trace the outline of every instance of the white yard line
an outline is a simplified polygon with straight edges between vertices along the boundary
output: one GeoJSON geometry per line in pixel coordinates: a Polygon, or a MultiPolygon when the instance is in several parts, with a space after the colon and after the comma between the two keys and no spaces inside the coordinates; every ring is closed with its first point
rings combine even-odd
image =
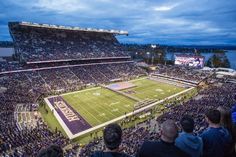
{"type": "Polygon", "coordinates": [[[95,87],[91,88],[78,91],[71,92],[63,94],[60,94],[60,96],[68,95],[72,94],[79,93],[83,92],[97,89],[102,88],[100,87],[95,87]]]}
{"type": "Polygon", "coordinates": [[[187,92],[195,88],[196,87],[192,87],[190,88],[185,90],[173,95],[159,101],[151,104],[135,111],[133,112],[131,112],[127,114],[116,118],[112,120],[96,126],[87,130],[81,132],[74,135],[74,139],[75,138],[88,133],[90,132],[106,126],[106,125],[116,122],[125,118],[128,116],[132,116],[133,115],[141,112],[147,109],[149,109],[158,104],[160,104],[167,100],[168,100],[172,98],[177,97],[177,96],[187,92]]]}
{"type": "MultiPolygon", "coordinates": [[[[83,111],[87,112],[89,114],[97,121],[101,123],[102,122],[98,119],[92,114],[90,113],[92,112],[89,112],[86,108],[88,107],[90,111],[91,110],[94,110],[91,106],[91,109],[89,106],[91,105],[89,105],[86,103],[84,104],[88,105],[85,107],[79,106],[81,107],[83,111]]],[[[78,102],[75,100],[74,101],[74,97],[72,101],[74,102],[78,102]]],[[[80,112],[79,114],[85,119],[81,114],[80,112]]],[[[91,125],[87,120],[86,121],[91,125]]],[[[97,110],[95,110],[95,111],[96,111],[97,110]]]]}
{"type": "Polygon", "coordinates": [[[129,82],[135,82],[141,80],[143,80],[149,78],[146,76],[144,77],[132,80],[127,81],[129,82]]]}
{"type": "MultiPolygon", "coordinates": [[[[125,118],[128,116],[130,116],[134,115],[143,111],[151,108],[166,101],[167,100],[171,99],[180,95],[186,93],[191,90],[195,88],[196,87],[192,87],[190,88],[189,88],[176,94],[170,96],[161,100],[151,104],[139,109],[121,116],[106,122],[91,128],[86,130],[73,135],[68,128],[64,122],[61,118],[57,113],[58,112],[53,112],[55,116],[58,120],[60,124],[65,131],[67,135],[70,139],[74,139],[75,138],[83,135],[98,129],[104,127],[109,124],[116,122],[125,118]]],[[[48,100],[47,98],[43,99],[45,100],[51,110],[54,110],[53,106],[51,104],[48,100]]]]}
{"type": "MultiPolygon", "coordinates": [[[[77,91],[65,93],[64,94],[60,94],[60,96],[68,95],[82,92],[93,90],[101,88],[100,86],[98,87],[94,87],[87,89],[77,91]]],[[[149,77],[143,77],[138,79],[127,81],[128,82],[134,82],[140,80],[146,79],[149,77]]],[[[48,98],[58,97],[56,96],[58,95],[56,95],[47,97],[48,98]]]]}
{"type": "MultiPolygon", "coordinates": [[[[89,101],[88,99],[89,103],[82,102],[85,103],[87,105],[86,108],[84,106],[80,106],[82,110],[92,116],[94,120],[95,119],[98,123],[101,123],[102,121],[98,119],[90,112],[88,111],[94,111],[92,112],[97,113],[99,112],[92,107],[89,107],[94,105],[91,105],[95,102],[91,102],[90,104],[90,99],[89,101]]],[[[106,111],[108,112],[106,113],[111,115],[109,116],[116,117],[117,117],[117,115],[111,112],[106,111]]],[[[100,110],[104,110],[106,107],[107,106],[103,106],[99,105],[97,106],[100,110]]],[[[120,111],[122,110],[126,111],[126,110],[119,107],[117,108],[120,108],[118,112],[120,113],[118,114],[122,114],[121,115],[125,113],[125,112],[120,111]]],[[[73,104],[77,103],[77,99],[76,101],[77,98],[73,98],[73,97],[71,98],[73,102],[76,102],[73,104]]],[[[109,117],[107,117],[103,119],[107,119],[104,121],[110,120],[110,118],[109,117]]],[[[112,108],[108,106],[111,110],[112,108]]],[[[112,98],[115,100],[118,100],[116,99],[112,98]]],[[[80,115],[82,114],[80,113],[79,113],[80,115]]],[[[90,124],[91,126],[91,123],[90,124]]]]}
{"type": "MultiPolygon", "coordinates": [[[[62,94],[59,95],[60,96],[68,95],[78,93],[87,91],[92,90],[98,89],[102,87],[93,87],[91,88],[82,90],[71,92],[66,93],[62,94]]],[[[52,96],[46,97],[47,99],[50,98],[57,97],[58,95],[54,95],[52,96]]]]}

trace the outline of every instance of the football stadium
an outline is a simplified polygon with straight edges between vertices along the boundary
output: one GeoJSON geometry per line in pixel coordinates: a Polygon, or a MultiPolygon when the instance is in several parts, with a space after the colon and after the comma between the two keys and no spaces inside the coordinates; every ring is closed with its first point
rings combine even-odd
{"type": "Polygon", "coordinates": [[[70,139],[75,138],[89,132],[88,130],[95,130],[99,127],[103,127],[108,124],[125,118],[128,115],[132,115],[137,113],[138,109],[142,109],[144,106],[146,110],[149,104],[159,101],[174,95],[182,94],[185,88],[187,88],[186,91],[189,91],[188,86],[180,85],[173,85],[165,83],[158,82],[158,80],[151,80],[145,77],[140,79],[132,80],[128,82],[115,83],[104,86],[86,89],[80,91],[76,91],[71,93],[67,93],[55,96],[51,96],[45,99],[49,107],[52,111],[56,111],[57,118],[63,128],[67,134],[70,139]]]}
{"type": "MultiPolygon", "coordinates": [[[[54,17],[59,1],[50,6],[51,12],[37,7],[29,2],[30,7],[24,12],[32,11],[39,12],[38,17],[50,18],[49,23],[37,23],[34,17],[30,23],[19,19],[32,19],[30,18],[19,18],[21,12],[14,18],[10,14],[7,23],[0,31],[7,29],[10,41],[0,41],[0,157],[120,157],[171,157],[236,157],[236,74],[235,65],[236,48],[231,45],[203,46],[204,41],[199,37],[189,40],[192,32],[188,31],[180,35],[173,35],[175,31],[169,31],[177,26],[179,31],[190,28],[197,32],[199,28],[207,30],[197,34],[206,37],[208,33],[215,33],[221,30],[220,28],[208,28],[208,23],[194,24],[189,28],[187,21],[153,18],[145,23],[145,31],[140,29],[138,25],[129,23],[135,18],[139,23],[139,16],[118,18],[114,15],[115,22],[111,24],[110,16],[103,17],[102,24],[95,18],[88,18],[82,14],[80,19],[71,20],[72,16],[66,16],[67,20],[59,22],[57,21],[65,15],[75,14],[76,6],[64,5],[64,12],[58,12],[60,18],[54,17]],[[151,28],[156,19],[167,30],[163,30],[159,27],[151,28]],[[201,46],[191,45],[175,44],[180,42],[189,43],[195,42],[201,46]],[[178,36],[178,41],[168,45],[170,39],[176,40],[173,36],[178,36]],[[155,33],[148,40],[143,36],[155,33]],[[124,19],[132,28],[121,23],[124,19]],[[68,21],[72,21],[73,25],[69,26],[68,21]],[[76,23],[81,19],[81,26],[76,23]],[[49,13],[53,17],[46,17],[49,13]],[[2,55],[11,52],[8,56],[2,55]],[[169,27],[169,23],[174,27],[169,27]]],[[[160,17],[182,5],[178,4],[169,7],[165,6],[143,9],[147,14],[152,8],[160,17]]],[[[219,38],[211,34],[217,44],[219,38]]],[[[103,3],[114,3],[110,1],[98,2],[103,3]]],[[[24,8],[23,2],[18,9],[24,8]]],[[[139,2],[136,3],[132,7],[139,6],[139,2]]],[[[13,5],[20,5],[15,1],[13,5]]],[[[86,6],[78,8],[84,10],[86,6]]],[[[103,12],[96,12],[99,16],[103,12]]],[[[233,41],[233,32],[230,37],[233,41]]],[[[125,3],[121,8],[126,8],[125,3]]],[[[0,39],[6,39],[3,35],[0,39]]],[[[5,2],[0,2],[7,6],[5,2]]],[[[0,13],[0,18],[4,15],[0,13]]],[[[32,13],[32,17],[37,16],[32,13]]]]}

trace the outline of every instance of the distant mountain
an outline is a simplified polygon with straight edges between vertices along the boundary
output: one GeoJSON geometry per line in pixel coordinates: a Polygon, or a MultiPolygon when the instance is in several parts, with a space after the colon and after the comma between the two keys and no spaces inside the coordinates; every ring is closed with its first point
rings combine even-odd
{"type": "Polygon", "coordinates": [[[13,47],[13,42],[9,41],[0,41],[0,47],[9,48],[13,47]]]}
{"type": "Polygon", "coordinates": [[[212,50],[216,49],[220,50],[218,49],[227,50],[236,50],[236,45],[170,45],[154,44],[122,44],[126,47],[132,48],[136,47],[134,48],[140,48],[144,49],[151,48],[151,45],[155,45],[160,48],[175,49],[205,49],[212,50]]]}
{"type": "Polygon", "coordinates": [[[232,50],[236,50],[236,45],[160,45],[163,46],[171,47],[182,48],[189,48],[204,49],[217,49],[232,50]]]}

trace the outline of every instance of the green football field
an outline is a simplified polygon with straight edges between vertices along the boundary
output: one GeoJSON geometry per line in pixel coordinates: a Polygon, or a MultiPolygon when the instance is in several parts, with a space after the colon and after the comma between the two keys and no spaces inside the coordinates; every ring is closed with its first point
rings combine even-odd
{"type": "MultiPolygon", "coordinates": [[[[64,94],[62,96],[64,99],[70,105],[87,121],[90,125],[95,126],[111,120],[125,114],[133,111],[135,103],[137,103],[137,101],[131,99],[125,96],[104,88],[100,87],[95,87],[97,88],[93,88],[76,92],[64,94]]],[[[130,81],[136,85],[136,86],[132,88],[121,91],[123,92],[128,91],[132,91],[132,96],[142,100],[149,98],[150,99],[162,99],[177,93],[185,89],[173,85],[162,83],[150,80],[145,78],[145,79],[136,80],[130,81]]]]}
{"type": "Polygon", "coordinates": [[[90,125],[95,126],[111,120],[118,117],[123,115],[132,111],[134,107],[135,101],[116,93],[104,88],[98,87],[98,88],[86,90],[74,93],[70,93],[65,95],[62,95],[64,99],[65,100],[87,121],[90,125]]]}
{"type": "Polygon", "coordinates": [[[167,97],[175,94],[180,92],[184,90],[184,88],[178,87],[170,84],[159,82],[153,80],[147,79],[143,79],[139,80],[136,80],[130,81],[137,86],[134,87],[129,89],[121,90],[126,93],[129,92],[133,93],[129,95],[131,95],[141,100],[150,99],[163,99],[167,97]]]}

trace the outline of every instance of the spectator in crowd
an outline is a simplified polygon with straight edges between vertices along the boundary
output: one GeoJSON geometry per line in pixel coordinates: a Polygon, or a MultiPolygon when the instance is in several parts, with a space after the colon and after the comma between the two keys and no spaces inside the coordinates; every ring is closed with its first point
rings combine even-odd
{"type": "Polygon", "coordinates": [[[183,151],[191,155],[191,157],[200,157],[202,154],[203,145],[202,140],[200,137],[194,135],[193,131],[194,129],[194,121],[191,116],[187,115],[184,115],[180,121],[181,127],[183,131],[184,132],[180,133],[178,138],[176,139],[175,144],[175,145],[183,151]]]}
{"type": "Polygon", "coordinates": [[[122,153],[119,151],[119,147],[122,141],[122,131],[121,127],[117,124],[110,124],[104,129],[103,136],[104,141],[106,148],[106,150],[104,151],[100,151],[96,152],[91,156],[94,157],[130,157],[129,155],[122,153]]]}
{"type": "Polygon", "coordinates": [[[220,106],[216,109],[219,111],[220,111],[221,115],[221,120],[220,122],[221,126],[225,128],[229,131],[230,135],[232,135],[232,141],[230,145],[228,150],[226,152],[225,156],[229,157],[232,156],[232,157],[235,156],[235,151],[234,147],[235,141],[235,132],[232,121],[231,114],[230,110],[229,110],[222,106],[220,106]]]}
{"type": "Polygon", "coordinates": [[[214,109],[210,109],[205,115],[206,122],[208,123],[208,129],[204,131],[201,135],[203,142],[203,156],[206,157],[224,157],[232,139],[232,138],[228,130],[223,127],[222,128],[220,124],[221,116],[220,111],[214,109]]]}
{"type": "Polygon", "coordinates": [[[221,118],[220,121],[221,126],[222,126],[228,129],[229,130],[231,129],[232,125],[232,120],[230,111],[228,110],[223,106],[220,106],[216,109],[219,111],[220,111],[221,118]]]}
{"type": "Polygon", "coordinates": [[[56,145],[52,145],[47,148],[41,150],[37,156],[38,157],[63,157],[63,151],[61,147],[56,145]]]}
{"type": "Polygon", "coordinates": [[[178,130],[177,126],[174,121],[170,120],[166,120],[166,121],[162,123],[161,130],[161,140],[159,141],[150,141],[144,142],[137,155],[137,157],[188,157],[189,155],[177,147],[176,147],[174,142],[178,134],[177,135],[178,130]]]}
{"type": "MultiPolygon", "coordinates": [[[[233,126],[236,126],[236,103],[234,106],[233,104],[231,111],[231,115],[233,126]]],[[[234,99],[235,99],[236,102],[236,94],[234,99]]]]}
{"type": "Polygon", "coordinates": [[[232,114],[231,112],[232,116],[232,121],[234,126],[236,126],[236,103],[232,108],[232,114]]]}
{"type": "MultiPolygon", "coordinates": [[[[235,103],[231,110],[232,119],[233,125],[233,132],[235,147],[235,149],[234,149],[236,153],[236,105],[235,103]]],[[[236,102],[236,96],[235,94],[234,99],[236,102]]]]}
{"type": "Polygon", "coordinates": [[[226,130],[227,128],[229,132],[233,137],[232,137],[234,140],[233,132],[234,132],[233,129],[233,121],[232,119],[230,110],[229,110],[222,106],[220,106],[216,109],[219,111],[220,111],[221,117],[220,123],[222,127],[226,128],[226,130]]]}

